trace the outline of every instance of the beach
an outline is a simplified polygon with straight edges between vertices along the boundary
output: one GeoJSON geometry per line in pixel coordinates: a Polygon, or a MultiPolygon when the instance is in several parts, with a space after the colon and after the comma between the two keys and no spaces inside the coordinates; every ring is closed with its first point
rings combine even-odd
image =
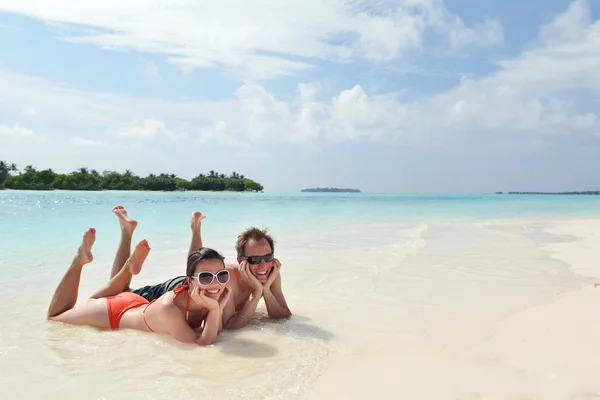
{"type": "MultiPolygon", "coordinates": [[[[574,271],[591,279],[584,278],[581,284],[546,300],[532,295],[530,300],[522,299],[520,305],[505,313],[500,310],[510,308],[508,298],[505,304],[494,303],[491,296],[473,291],[466,300],[475,303],[476,314],[466,313],[466,306],[457,314],[467,318],[454,318],[444,321],[429,333],[440,340],[421,341],[390,334],[385,338],[378,338],[376,345],[368,344],[357,354],[337,354],[331,356],[329,366],[316,384],[314,390],[308,398],[328,398],[337,397],[363,399],[373,396],[386,398],[438,399],[600,399],[600,384],[597,379],[600,360],[598,356],[600,331],[600,289],[596,289],[591,282],[600,281],[600,267],[595,261],[600,255],[600,236],[596,235],[600,219],[577,219],[550,221],[529,221],[522,225],[527,237],[540,239],[536,246],[558,263],[548,261],[538,280],[520,280],[515,273],[513,285],[496,288],[511,296],[519,288],[546,285],[543,274],[567,277],[574,271]],[[552,234],[555,241],[543,243],[542,238],[549,239],[552,234]],[[345,385],[336,384],[345,380],[345,385]]],[[[502,224],[503,229],[513,225],[502,224]]]]}
{"type": "Polygon", "coordinates": [[[0,230],[3,288],[0,300],[0,313],[5,319],[0,330],[0,383],[7,398],[83,399],[168,398],[191,396],[212,399],[369,399],[600,399],[599,367],[600,333],[600,289],[593,284],[600,281],[599,199],[591,198],[560,198],[461,196],[403,196],[226,194],[22,193],[6,191],[0,194],[0,230]],[[109,208],[122,203],[140,223],[133,242],[147,238],[153,248],[141,274],[134,279],[134,285],[152,284],[182,274],[189,240],[189,217],[195,209],[208,215],[202,226],[205,244],[221,251],[232,262],[235,237],[247,224],[267,225],[277,240],[275,253],[282,263],[282,287],[294,316],[288,321],[269,321],[262,301],[251,325],[240,330],[221,333],[217,343],[206,348],[184,346],[162,336],[132,331],[106,332],[51,323],[44,319],[50,297],[88,225],[98,228],[94,262],[82,272],[80,303],[108,276],[118,240],[118,223],[109,208]]]}

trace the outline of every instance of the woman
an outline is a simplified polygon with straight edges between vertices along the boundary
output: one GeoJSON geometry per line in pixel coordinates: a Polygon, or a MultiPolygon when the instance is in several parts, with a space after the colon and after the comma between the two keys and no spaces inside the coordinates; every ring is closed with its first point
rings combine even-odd
{"type": "Polygon", "coordinates": [[[114,276],[106,287],[95,293],[86,304],[74,308],[77,300],[79,283],[82,267],[93,260],[91,249],[95,241],[96,230],[90,227],[84,234],[82,243],[72,263],[57,288],[48,310],[48,319],[77,325],[91,326],[100,329],[132,329],[167,334],[184,343],[196,343],[202,346],[213,344],[221,328],[221,316],[231,292],[228,284],[230,276],[224,265],[224,257],[214,250],[204,247],[190,253],[187,261],[186,283],[167,293],[151,303],[139,295],[129,292],[123,292],[131,275],[135,275],[139,273],[150,250],[147,240],[141,240],[122,268],[124,272],[114,276]]]}

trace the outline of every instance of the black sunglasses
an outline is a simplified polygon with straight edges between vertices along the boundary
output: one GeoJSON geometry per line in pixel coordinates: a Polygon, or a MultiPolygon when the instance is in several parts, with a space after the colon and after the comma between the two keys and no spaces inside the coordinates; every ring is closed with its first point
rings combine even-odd
{"type": "Polygon", "coordinates": [[[274,260],[274,255],[273,253],[262,256],[249,256],[245,258],[248,263],[251,264],[258,264],[263,260],[266,262],[270,262],[274,260]]]}

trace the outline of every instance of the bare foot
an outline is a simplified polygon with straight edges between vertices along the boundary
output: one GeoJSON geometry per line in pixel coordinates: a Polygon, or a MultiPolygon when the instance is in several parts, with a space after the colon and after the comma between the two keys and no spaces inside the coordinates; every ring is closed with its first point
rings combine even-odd
{"type": "Polygon", "coordinates": [[[120,205],[113,207],[112,211],[118,217],[121,227],[121,229],[125,231],[130,234],[133,234],[133,232],[137,226],[137,221],[128,217],[128,214],[124,207],[120,205]]]}
{"type": "Polygon", "coordinates": [[[199,230],[201,225],[201,221],[205,219],[207,217],[200,212],[196,211],[195,210],[192,214],[190,225],[193,232],[199,230]]]}
{"type": "Polygon", "coordinates": [[[129,270],[132,275],[137,275],[141,270],[143,264],[149,253],[151,249],[146,238],[137,244],[135,248],[133,253],[127,261],[129,270]]]}
{"type": "Polygon", "coordinates": [[[96,238],[96,232],[95,228],[90,228],[84,233],[82,242],[78,250],[77,255],[82,263],[83,264],[88,264],[93,260],[93,256],[91,250],[96,238]]]}

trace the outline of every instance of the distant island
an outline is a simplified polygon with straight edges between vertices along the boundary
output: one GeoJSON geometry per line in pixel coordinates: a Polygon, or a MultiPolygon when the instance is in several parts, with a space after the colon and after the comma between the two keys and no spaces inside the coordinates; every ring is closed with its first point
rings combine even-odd
{"type": "MultiPolygon", "coordinates": [[[[505,194],[511,195],[600,195],[600,191],[577,191],[555,192],[538,192],[534,191],[530,192],[510,191],[505,194]]],[[[504,194],[503,192],[495,192],[495,194],[504,194]]]]}
{"type": "Polygon", "coordinates": [[[357,189],[343,188],[309,188],[301,190],[301,192],[329,192],[348,193],[360,193],[361,191],[357,189]]]}
{"type": "Polygon", "coordinates": [[[16,165],[0,161],[0,189],[29,190],[75,190],[90,191],[113,190],[148,191],[213,191],[260,192],[264,190],[262,185],[235,172],[228,176],[211,170],[208,174],[200,174],[189,181],[174,174],[162,173],[158,175],[152,174],[141,178],[128,169],[123,173],[112,171],[104,171],[100,173],[96,170],[83,167],[68,174],[55,173],[51,168],[39,171],[31,165],[26,166],[21,172],[16,165]]]}

